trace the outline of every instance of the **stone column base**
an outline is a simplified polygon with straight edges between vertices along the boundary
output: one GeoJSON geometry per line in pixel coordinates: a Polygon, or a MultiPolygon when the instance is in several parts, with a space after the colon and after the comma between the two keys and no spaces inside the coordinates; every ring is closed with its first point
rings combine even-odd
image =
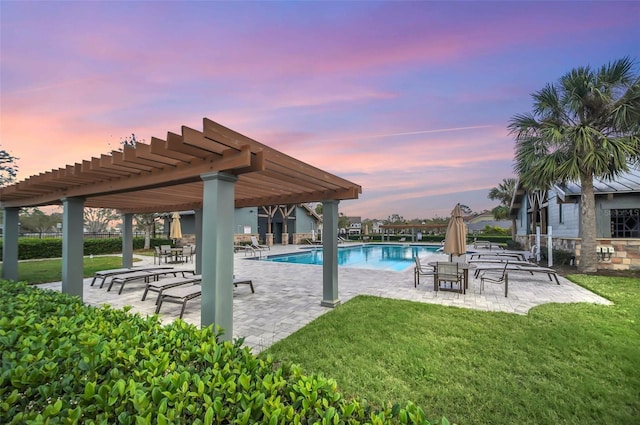
{"type": "Polygon", "coordinates": [[[322,300],[321,302],[321,306],[330,308],[334,308],[340,305],[342,301],[338,300],[329,301],[327,300],[322,300]]]}

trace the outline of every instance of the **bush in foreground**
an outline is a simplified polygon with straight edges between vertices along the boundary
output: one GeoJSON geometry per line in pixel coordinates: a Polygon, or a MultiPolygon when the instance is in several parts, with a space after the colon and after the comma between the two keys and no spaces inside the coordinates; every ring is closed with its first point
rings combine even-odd
{"type": "Polygon", "coordinates": [[[3,309],[0,325],[0,347],[2,358],[0,374],[0,423],[107,423],[136,424],[159,423],[209,424],[214,423],[325,424],[429,424],[422,409],[411,403],[373,411],[364,400],[345,400],[337,390],[335,381],[318,376],[304,376],[296,365],[275,364],[271,358],[257,359],[239,340],[220,343],[211,328],[199,329],[180,320],[163,327],[155,316],[143,317],[107,307],[99,308],[85,306],[76,298],[51,291],[45,291],[19,283],[0,281],[0,299],[3,309]]]}

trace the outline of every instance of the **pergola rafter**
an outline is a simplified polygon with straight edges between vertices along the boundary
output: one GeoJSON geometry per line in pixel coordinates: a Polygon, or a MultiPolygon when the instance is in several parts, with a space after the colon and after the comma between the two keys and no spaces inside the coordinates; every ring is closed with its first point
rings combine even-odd
{"type": "Polygon", "coordinates": [[[0,189],[0,201],[3,207],[27,207],[60,204],[62,198],[83,197],[87,207],[115,208],[126,212],[165,212],[179,210],[185,206],[197,208],[202,206],[202,174],[219,171],[239,176],[235,191],[235,207],[322,201],[328,199],[356,199],[361,192],[360,186],[298,160],[205,118],[202,131],[183,126],[180,134],[168,132],[165,140],[153,137],[150,144],[138,143],[135,147],[125,146],[121,151],[117,151],[30,177],[16,184],[0,189]]]}

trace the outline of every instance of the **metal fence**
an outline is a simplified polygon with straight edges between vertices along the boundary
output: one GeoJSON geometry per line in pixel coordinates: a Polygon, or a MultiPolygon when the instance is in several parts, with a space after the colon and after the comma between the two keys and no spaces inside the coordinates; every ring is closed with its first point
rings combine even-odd
{"type": "MultiPolygon", "coordinates": [[[[19,237],[23,238],[42,239],[62,239],[62,232],[20,232],[19,237]]],[[[102,239],[115,238],[119,238],[123,236],[121,232],[84,232],[84,238],[95,238],[102,239]]],[[[133,232],[133,237],[144,237],[146,233],[142,232],[133,232]]]]}

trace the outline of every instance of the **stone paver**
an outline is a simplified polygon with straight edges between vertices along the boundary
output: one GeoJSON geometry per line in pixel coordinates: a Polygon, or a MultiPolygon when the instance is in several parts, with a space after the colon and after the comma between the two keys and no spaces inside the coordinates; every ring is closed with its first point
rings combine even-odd
{"type": "MultiPolygon", "coordinates": [[[[234,270],[236,277],[252,278],[256,292],[252,294],[248,285],[240,285],[234,289],[234,337],[245,337],[245,343],[257,352],[286,337],[331,309],[320,306],[322,298],[322,266],[255,261],[241,253],[235,255],[234,270]]],[[[449,292],[434,292],[432,281],[427,277],[422,277],[422,283],[415,289],[413,282],[413,266],[402,272],[382,271],[339,267],[339,294],[342,304],[361,294],[465,308],[521,314],[526,314],[531,308],[544,303],[567,303],[580,302],[609,304],[609,301],[561,277],[559,285],[549,281],[545,274],[530,275],[523,273],[513,273],[509,275],[510,280],[508,298],[504,297],[503,285],[487,283],[482,294],[478,293],[480,282],[471,272],[469,286],[466,295],[449,292]]],[[[126,305],[132,306],[132,311],[145,315],[155,313],[155,293],[141,301],[144,286],[142,282],[128,282],[122,294],[118,295],[116,290],[106,292],[106,285],[101,289],[98,285],[90,286],[91,278],[84,280],[84,301],[92,305],[108,304],[118,309],[126,305]]],[[[200,326],[200,298],[188,302],[184,317],[185,321],[200,326]]],[[[178,317],[181,305],[168,303],[162,305],[161,320],[166,324],[178,317]]],[[[270,255],[299,250],[298,246],[273,246],[270,255]]],[[[434,254],[424,258],[424,262],[446,260],[447,255],[434,254]]],[[[46,288],[60,290],[61,282],[39,285],[46,288]]],[[[138,257],[144,259],[134,265],[153,264],[153,257],[138,257]]],[[[177,266],[181,268],[193,269],[193,264],[177,266]]]]}

